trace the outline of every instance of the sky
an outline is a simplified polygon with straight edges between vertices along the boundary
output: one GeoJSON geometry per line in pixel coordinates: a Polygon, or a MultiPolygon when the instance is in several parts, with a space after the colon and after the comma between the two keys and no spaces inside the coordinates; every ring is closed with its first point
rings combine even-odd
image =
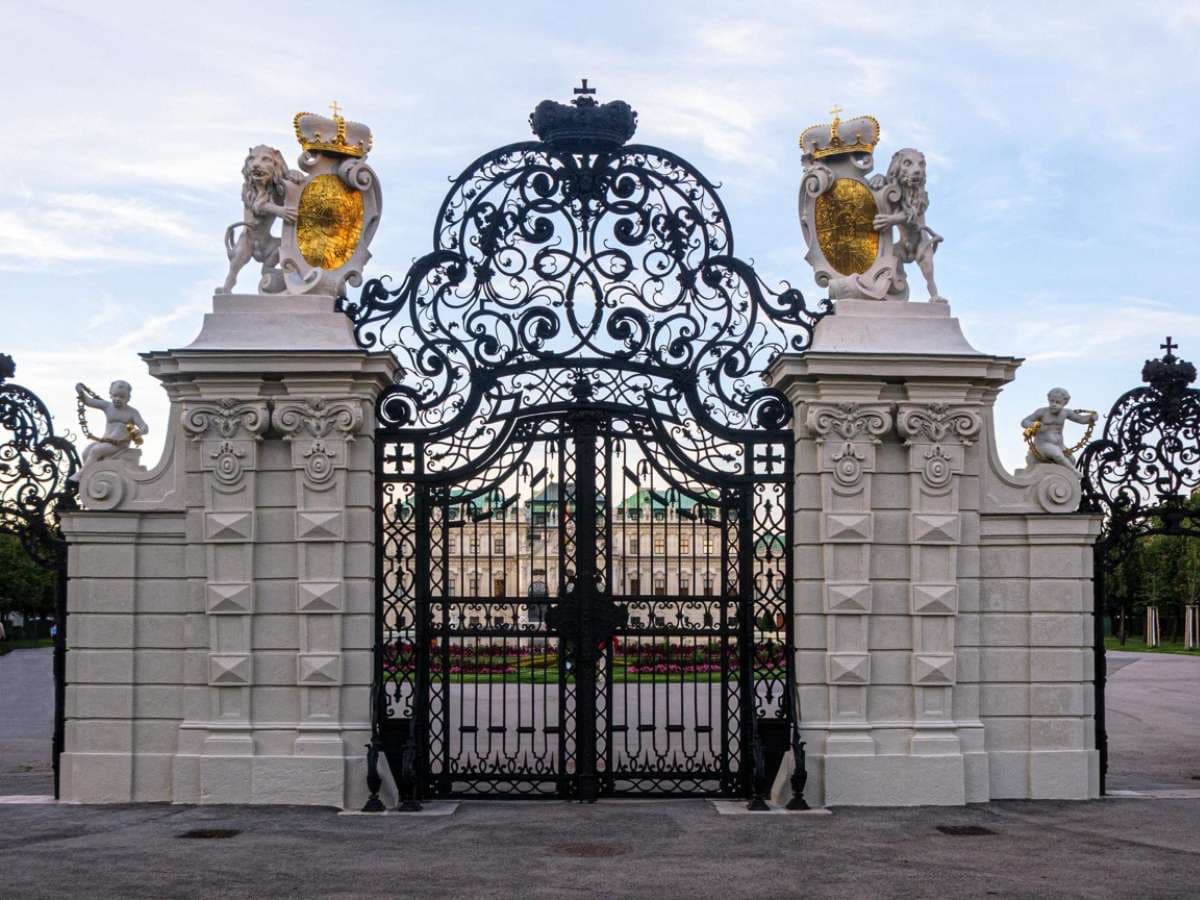
{"type": "Polygon", "coordinates": [[[430,249],[433,220],[451,178],[492,147],[529,138],[528,113],[543,98],[566,100],[586,76],[602,100],[625,99],[640,113],[637,140],[675,151],[720,185],[741,257],[751,259],[770,285],[786,279],[817,300],[796,214],[800,131],[828,119],[831,105],[880,120],[879,169],[899,147],[917,146],[929,159],[930,225],[946,238],[936,256],[938,285],[977,350],[1026,360],[996,404],[998,446],[1009,469],[1023,465],[1019,423],[1058,384],[1072,391],[1073,405],[1106,411],[1170,334],[1184,357],[1200,362],[1200,292],[1195,285],[1200,229],[1198,167],[1189,161],[1199,143],[1200,3],[1021,3],[637,2],[574,7],[561,3],[134,3],[0,2],[7,40],[0,61],[0,107],[8,124],[6,177],[0,181],[0,350],[16,357],[18,380],[45,398],[60,429],[76,431],[73,384],[81,380],[98,390],[123,377],[151,428],[143,463],[157,460],[167,415],[166,397],[136,354],[189,344],[226,270],[223,229],[241,216],[240,169],[248,145],[271,143],[295,161],[292,115],[338,101],[348,118],[369,124],[375,137],[370,162],[381,178],[385,206],[367,274],[401,277],[412,260],[430,249]]]}

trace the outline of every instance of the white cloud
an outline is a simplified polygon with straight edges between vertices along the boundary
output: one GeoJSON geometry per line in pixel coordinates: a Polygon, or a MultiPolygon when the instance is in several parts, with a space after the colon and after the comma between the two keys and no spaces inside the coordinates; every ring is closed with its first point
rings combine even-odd
{"type": "Polygon", "coordinates": [[[16,270],[66,263],[154,264],[180,261],[201,252],[213,243],[186,215],[142,199],[88,192],[84,193],[52,193],[24,197],[19,204],[6,209],[0,207],[0,268],[16,270]]]}

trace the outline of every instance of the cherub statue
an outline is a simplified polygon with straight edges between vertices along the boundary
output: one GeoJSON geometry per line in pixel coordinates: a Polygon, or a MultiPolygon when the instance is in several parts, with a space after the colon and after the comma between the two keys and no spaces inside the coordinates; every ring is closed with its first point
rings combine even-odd
{"type": "Polygon", "coordinates": [[[250,148],[242,169],[243,180],[242,199],[244,206],[243,220],[230,226],[225,233],[225,244],[230,263],[229,272],[219,293],[232,293],[239,271],[252,259],[262,263],[262,281],[259,288],[262,292],[277,293],[283,290],[282,276],[278,268],[280,257],[280,238],[272,236],[271,230],[277,216],[289,222],[296,221],[296,210],[285,205],[288,182],[301,183],[306,179],[302,173],[289,169],[281,153],[272,147],[260,145],[250,148]]]}
{"type": "Polygon", "coordinates": [[[885,177],[875,176],[872,186],[877,188],[886,185],[893,185],[899,193],[899,209],[894,212],[875,215],[873,223],[876,232],[895,226],[899,227],[899,239],[894,243],[898,260],[902,263],[916,262],[926,280],[930,301],[946,302],[938,293],[934,277],[933,256],[943,238],[926,225],[925,215],[929,202],[926,186],[926,162],[924,154],[915,149],[905,148],[896,152],[893,156],[885,177]]]}
{"type": "Polygon", "coordinates": [[[94,441],[85,448],[82,458],[83,466],[110,457],[133,444],[140,445],[143,437],[149,429],[140,413],[128,404],[132,387],[125,380],[116,380],[109,386],[110,401],[103,400],[81,382],[75,385],[78,401],[80,424],[85,436],[94,441]],[[106,416],[106,425],[103,435],[98,437],[88,431],[83,410],[84,406],[103,410],[106,416]]]}
{"type": "Polygon", "coordinates": [[[1070,400],[1070,393],[1059,386],[1049,391],[1047,397],[1048,404],[1023,419],[1021,423],[1029,450],[1026,462],[1031,465],[1038,462],[1050,462],[1074,468],[1073,452],[1090,439],[1091,427],[1079,445],[1069,450],[1064,446],[1063,427],[1067,420],[1091,426],[1097,421],[1098,416],[1095,411],[1066,409],[1066,405],[1070,400]]]}

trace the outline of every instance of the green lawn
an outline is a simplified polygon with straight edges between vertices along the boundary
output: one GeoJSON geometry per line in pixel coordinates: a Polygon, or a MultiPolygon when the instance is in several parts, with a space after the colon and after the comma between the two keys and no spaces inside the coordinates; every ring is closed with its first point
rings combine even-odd
{"type": "Polygon", "coordinates": [[[40,648],[53,646],[53,640],[48,639],[33,639],[11,640],[0,641],[0,656],[4,655],[15,650],[40,648]]]}
{"type": "Polygon", "coordinates": [[[1128,638],[1123,646],[1117,637],[1106,637],[1105,646],[1107,650],[1122,650],[1132,652],[1153,652],[1200,656],[1200,650],[1187,650],[1181,643],[1162,643],[1157,647],[1148,647],[1142,640],[1135,638],[1128,638]]]}

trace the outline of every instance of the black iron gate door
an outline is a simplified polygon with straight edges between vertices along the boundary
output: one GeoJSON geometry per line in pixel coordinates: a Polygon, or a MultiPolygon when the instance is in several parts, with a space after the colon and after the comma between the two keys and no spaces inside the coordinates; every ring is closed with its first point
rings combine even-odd
{"type": "Polygon", "coordinates": [[[52,416],[43,401],[30,390],[9,380],[15,375],[16,365],[11,356],[0,354],[0,536],[15,536],[34,563],[54,574],[54,720],[51,755],[54,778],[54,796],[58,798],[61,780],[60,758],[65,746],[66,642],[67,610],[67,545],[61,529],[61,514],[77,508],[77,477],[82,463],[71,439],[54,431],[52,416]]]}
{"type": "Polygon", "coordinates": [[[1082,477],[1082,510],[1104,515],[1094,554],[1094,589],[1093,602],[1096,747],[1098,751],[1100,792],[1105,794],[1108,765],[1105,694],[1107,675],[1105,619],[1129,613],[1130,597],[1117,598],[1111,581],[1121,563],[1139,543],[1151,538],[1200,539],[1200,390],[1192,386],[1197,378],[1196,366],[1173,353],[1178,347],[1169,336],[1160,347],[1166,353],[1159,359],[1147,359],[1141,373],[1144,383],[1124,393],[1113,404],[1106,418],[1102,437],[1086,445],[1077,464],[1082,477]]]}
{"type": "Polygon", "coordinates": [[[357,304],[342,301],[363,347],[392,350],[400,369],[378,404],[376,673],[369,809],[380,808],[378,762],[385,758],[408,809],[428,797],[460,795],[594,797],[629,794],[760,795],[786,749],[798,749],[791,602],[792,438],[790,403],[761,381],[761,372],[782,349],[805,347],[817,317],[794,288],[774,294],[734,252],[729,224],[713,186],[685,161],[659,148],[627,145],[636,115],[620,101],[601,105],[580,91],[573,107],[543,102],[531,120],[541,140],[508,145],[482,157],[455,180],[438,216],[434,251],[417,260],[398,289],[368,281],[357,304]]]}

